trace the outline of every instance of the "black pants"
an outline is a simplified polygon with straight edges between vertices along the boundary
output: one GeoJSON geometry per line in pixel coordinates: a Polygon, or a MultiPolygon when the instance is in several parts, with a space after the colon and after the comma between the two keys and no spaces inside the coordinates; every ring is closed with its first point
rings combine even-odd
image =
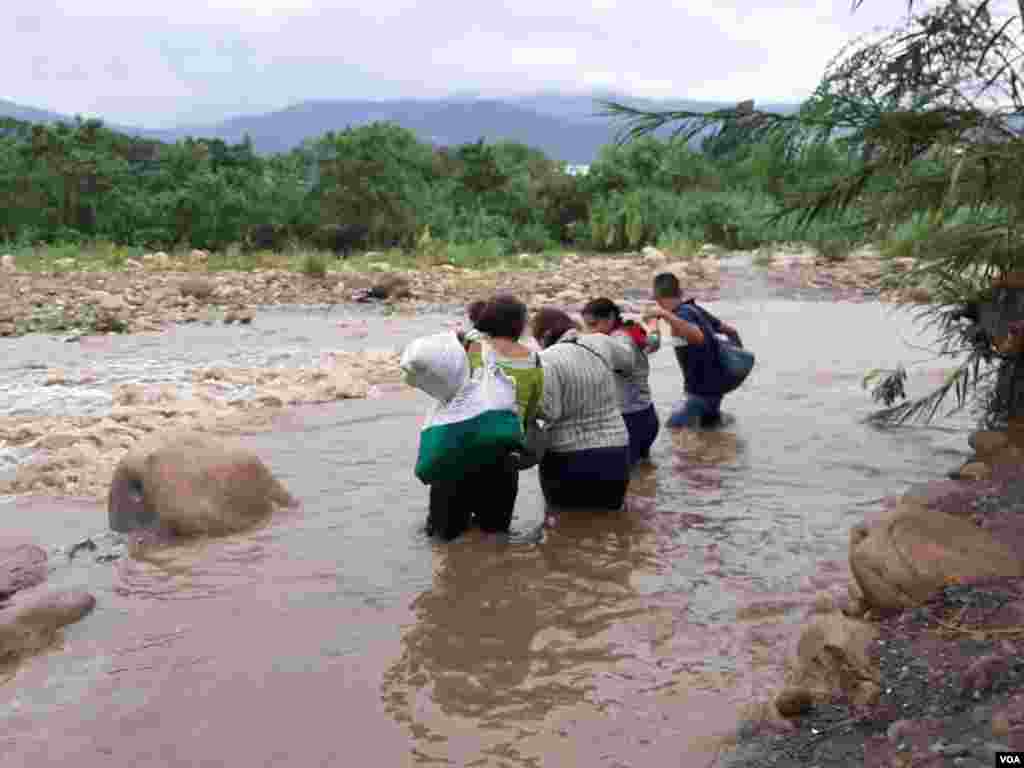
{"type": "Polygon", "coordinates": [[[653,404],[641,411],[623,415],[629,436],[630,444],[630,451],[629,458],[630,464],[634,464],[643,459],[648,459],[650,455],[650,450],[659,432],[660,426],[657,413],[653,404]]]}
{"type": "Polygon", "coordinates": [[[427,529],[428,535],[436,535],[447,541],[454,539],[476,522],[483,531],[490,533],[507,532],[510,527],[518,490],[519,474],[517,469],[503,459],[497,463],[468,474],[458,481],[450,483],[433,483],[430,487],[430,501],[427,529]]]}
{"type": "Polygon", "coordinates": [[[543,494],[548,504],[566,508],[585,508],[615,511],[622,507],[629,483],[629,448],[624,446],[591,449],[562,453],[546,452],[540,466],[540,481],[543,494]]]}

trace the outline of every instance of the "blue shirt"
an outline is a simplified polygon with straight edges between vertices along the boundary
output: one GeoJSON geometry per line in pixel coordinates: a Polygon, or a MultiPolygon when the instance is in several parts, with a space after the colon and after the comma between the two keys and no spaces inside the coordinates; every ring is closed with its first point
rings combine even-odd
{"type": "Polygon", "coordinates": [[[704,396],[719,396],[722,392],[724,375],[719,357],[718,342],[714,334],[721,331],[721,322],[705,310],[700,309],[692,300],[681,304],[675,310],[676,316],[699,327],[704,335],[704,341],[700,345],[689,343],[683,338],[674,338],[676,356],[684,378],[684,388],[687,393],[704,396]]]}

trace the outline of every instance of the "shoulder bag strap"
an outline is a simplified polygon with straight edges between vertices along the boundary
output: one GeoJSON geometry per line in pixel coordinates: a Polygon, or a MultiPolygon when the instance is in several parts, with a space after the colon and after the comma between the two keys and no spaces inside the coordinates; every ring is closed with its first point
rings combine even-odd
{"type": "Polygon", "coordinates": [[[605,358],[600,353],[588,346],[583,344],[577,339],[573,339],[568,341],[560,342],[558,343],[569,343],[586,350],[598,358],[613,374],[621,377],[625,377],[625,374],[621,371],[613,368],[605,358]]]}

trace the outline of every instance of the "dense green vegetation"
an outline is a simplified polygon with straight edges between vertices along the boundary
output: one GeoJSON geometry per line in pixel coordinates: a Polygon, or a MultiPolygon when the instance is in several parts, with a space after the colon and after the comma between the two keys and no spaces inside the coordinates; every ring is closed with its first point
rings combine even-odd
{"type": "MultiPolygon", "coordinates": [[[[683,142],[646,138],[624,146],[608,145],[586,176],[572,176],[536,149],[510,142],[434,148],[394,124],[380,123],[323,135],[286,154],[259,156],[247,141],[233,146],[218,140],[183,140],[171,145],[117,134],[95,120],[53,125],[28,124],[9,119],[0,121],[0,245],[13,253],[46,244],[64,256],[86,242],[153,250],[191,247],[236,254],[236,261],[252,250],[329,249],[355,237],[357,247],[416,250],[429,243],[433,260],[468,265],[523,251],[539,253],[563,247],[614,252],[689,241],[746,247],[794,237],[791,219],[770,220],[793,194],[823,185],[860,162],[842,140],[795,149],[774,142],[729,144],[725,135],[696,153],[683,142]]],[[[847,243],[865,236],[854,215],[801,235],[814,240],[847,243]]]]}

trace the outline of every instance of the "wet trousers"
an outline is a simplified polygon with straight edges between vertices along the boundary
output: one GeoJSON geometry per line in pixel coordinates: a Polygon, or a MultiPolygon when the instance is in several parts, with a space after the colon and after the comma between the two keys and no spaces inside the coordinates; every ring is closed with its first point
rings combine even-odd
{"type": "Polygon", "coordinates": [[[629,436],[630,445],[629,450],[629,461],[631,465],[641,460],[649,458],[650,450],[660,430],[658,415],[652,403],[647,409],[623,415],[629,436]]]}
{"type": "Polygon", "coordinates": [[[497,463],[466,475],[457,482],[431,484],[427,530],[428,535],[436,535],[447,541],[454,539],[475,523],[485,532],[508,532],[510,525],[518,492],[519,474],[515,466],[503,459],[497,463]]]}
{"type": "Polygon", "coordinates": [[[554,506],[566,508],[588,508],[604,510],[617,510],[622,507],[628,486],[630,470],[628,446],[587,449],[569,452],[547,452],[540,463],[540,481],[543,494],[547,503],[554,506]]]}

